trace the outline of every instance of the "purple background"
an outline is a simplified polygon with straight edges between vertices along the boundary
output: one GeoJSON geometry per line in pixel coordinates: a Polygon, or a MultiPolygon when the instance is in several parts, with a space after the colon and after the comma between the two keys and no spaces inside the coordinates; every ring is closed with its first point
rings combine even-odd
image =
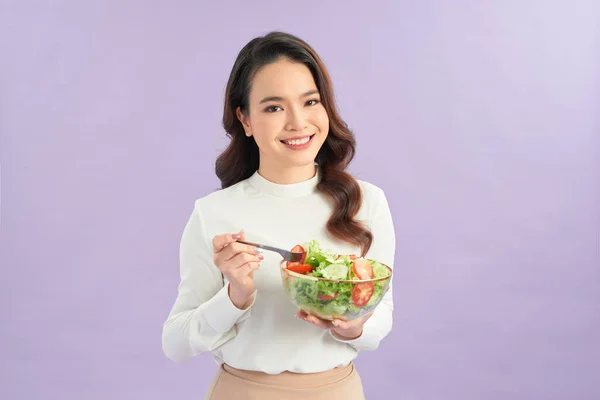
{"type": "Polygon", "coordinates": [[[180,366],[165,359],[161,349],[161,326],[176,296],[179,239],[195,200],[217,187],[213,161],[226,142],[220,123],[224,85],[237,52],[251,37],[279,28],[302,36],[321,53],[331,72],[342,113],[356,133],[360,147],[351,172],[386,189],[397,226],[396,305],[394,330],[375,353],[362,353],[357,363],[369,399],[451,400],[536,399],[588,400],[600,398],[598,375],[600,368],[600,251],[600,7],[597,1],[499,1],[241,2],[161,1],[0,1],[0,115],[2,182],[1,220],[0,399],[136,399],[201,398],[217,367],[207,355],[180,366]]]}

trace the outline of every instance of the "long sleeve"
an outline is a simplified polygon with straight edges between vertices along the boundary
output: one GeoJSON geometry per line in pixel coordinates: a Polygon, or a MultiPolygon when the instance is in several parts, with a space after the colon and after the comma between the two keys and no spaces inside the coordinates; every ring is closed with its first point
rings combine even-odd
{"type": "Polygon", "coordinates": [[[228,294],[228,285],[224,284],[223,275],[213,262],[212,239],[207,237],[198,200],[184,229],[180,243],[180,281],[177,298],[168,317],[163,326],[162,341],[163,351],[168,358],[176,362],[183,362],[201,353],[215,350],[238,335],[235,324],[249,317],[254,300],[250,306],[244,310],[238,309],[231,301],[228,294]]]}
{"type": "MultiPolygon", "coordinates": [[[[373,259],[387,265],[393,269],[395,254],[395,232],[391,213],[386,196],[381,189],[377,188],[374,203],[373,215],[370,226],[374,238],[372,245],[365,258],[373,259]]],[[[362,335],[356,339],[350,340],[343,340],[332,333],[330,334],[337,340],[349,344],[357,350],[373,350],[377,349],[381,341],[388,335],[392,328],[393,320],[393,285],[390,281],[389,289],[371,316],[364,325],[362,335]]]]}

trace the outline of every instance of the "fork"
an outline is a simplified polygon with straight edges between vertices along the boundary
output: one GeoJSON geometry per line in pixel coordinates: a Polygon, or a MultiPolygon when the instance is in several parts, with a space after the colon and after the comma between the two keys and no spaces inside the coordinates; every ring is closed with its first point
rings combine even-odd
{"type": "Polygon", "coordinates": [[[279,254],[283,257],[284,261],[295,262],[300,262],[306,254],[305,252],[293,252],[278,248],[266,245],[259,244],[238,240],[236,242],[256,247],[269,251],[275,252],[279,254]]]}

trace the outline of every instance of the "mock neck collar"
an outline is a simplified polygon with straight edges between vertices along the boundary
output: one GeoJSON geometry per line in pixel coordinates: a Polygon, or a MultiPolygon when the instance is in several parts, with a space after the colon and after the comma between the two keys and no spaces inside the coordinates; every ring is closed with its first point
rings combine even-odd
{"type": "Polygon", "coordinates": [[[311,178],[301,182],[290,184],[278,184],[270,181],[265,178],[256,171],[248,180],[249,184],[260,192],[279,197],[299,197],[309,195],[315,192],[320,179],[320,171],[317,165],[316,168],[316,174],[311,178]]]}

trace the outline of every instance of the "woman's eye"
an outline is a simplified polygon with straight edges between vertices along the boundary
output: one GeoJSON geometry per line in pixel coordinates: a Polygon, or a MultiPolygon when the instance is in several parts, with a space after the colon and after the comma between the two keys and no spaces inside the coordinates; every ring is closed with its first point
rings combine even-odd
{"type": "Polygon", "coordinates": [[[319,102],[319,100],[316,100],[315,99],[307,101],[306,105],[309,106],[313,106],[318,104],[319,102]]]}
{"type": "Polygon", "coordinates": [[[265,111],[271,113],[276,112],[281,110],[282,109],[278,106],[270,106],[266,108],[265,111]]]}

